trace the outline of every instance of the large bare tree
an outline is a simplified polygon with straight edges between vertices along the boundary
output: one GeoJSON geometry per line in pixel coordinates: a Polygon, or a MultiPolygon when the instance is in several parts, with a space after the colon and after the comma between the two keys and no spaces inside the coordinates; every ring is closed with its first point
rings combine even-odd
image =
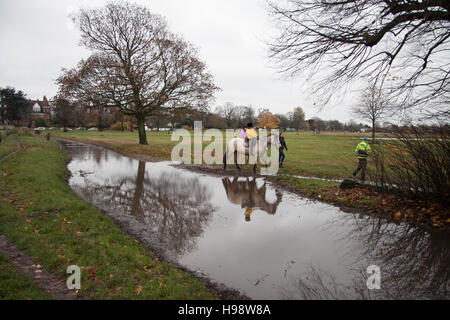
{"type": "Polygon", "coordinates": [[[179,107],[197,109],[207,109],[214,97],[214,93],[219,89],[214,83],[212,75],[208,72],[204,63],[199,59],[196,49],[180,37],[170,32],[164,19],[160,16],[152,13],[144,6],[123,2],[110,2],[105,7],[94,9],[82,9],[74,17],[78,24],[81,32],[81,44],[94,52],[90,58],[80,62],[77,68],[64,71],[60,79],[63,83],[70,83],[71,92],[80,98],[94,100],[102,105],[118,106],[124,114],[136,117],[139,131],[139,144],[148,144],[145,131],[145,121],[149,116],[157,114],[163,109],[179,107]]]}
{"type": "Polygon", "coordinates": [[[317,88],[328,97],[339,88],[362,76],[366,76],[381,89],[385,88],[406,107],[411,106],[425,107],[430,116],[440,115],[448,118],[450,114],[448,106],[450,99],[450,2],[446,0],[294,0],[274,1],[268,0],[270,10],[281,31],[270,44],[270,56],[277,64],[282,72],[291,76],[297,76],[311,70],[316,80],[317,88]]]}

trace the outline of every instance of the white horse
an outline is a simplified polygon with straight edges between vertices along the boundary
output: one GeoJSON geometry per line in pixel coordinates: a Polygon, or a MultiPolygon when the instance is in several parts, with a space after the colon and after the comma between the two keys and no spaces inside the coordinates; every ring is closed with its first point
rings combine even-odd
{"type": "MultiPolygon", "coordinates": [[[[254,147],[257,148],[257,153],[253,152],[252,151],[252,155],[257,157],[253,169],[254,172],[256,172],[257,162],[258,164],[258,158],[263,158],[264,160],[266,154],[268,145],[273,145],[277,148],[280,148],[279,135],[269,134],[271,135],[258,137],[257,141],[254,147]]],[[[249,147],[245,147],[245,140],[241,138],[232,138],[228,143],[223,158],[224,170],[226,170],[228,154],[234,150],[234,161],[236,166],[239,171],[240,168],[237,162],[238,154],[243,154],[244,156],[249,155],[249,147]]]]}

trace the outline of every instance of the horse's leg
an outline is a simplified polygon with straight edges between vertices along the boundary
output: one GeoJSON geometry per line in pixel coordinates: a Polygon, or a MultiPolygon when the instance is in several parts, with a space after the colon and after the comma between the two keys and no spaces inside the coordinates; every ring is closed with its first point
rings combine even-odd
{"type": "Polygon", "coordinates": [[[234,153],[234,158],[235,164],[238,170],[240,171],[241,169],[239,166],[237,161],[238,153],[236,150],[234,153]]]}
{"type": "Polygon", "coordinates": [[[267,154],[265,153],[263,153],[260,158],[263,160],[260,162],[265,164],[265,166],[268,166],[268,161],[267,154]]]}
{"type": "Polygon", "coordinates": [[[256,161],[253,167],[253,172],[255,175],[256,171],[256,170],[258,162],[259,157],[257,156],[261,156],[257,153],[256,154],[256,161]]]}
{"type": "Polygon", "coordinates": [[[226,170],[227,160],[227,151],[225,151],[223,158],[223,169],[226,170]]]}

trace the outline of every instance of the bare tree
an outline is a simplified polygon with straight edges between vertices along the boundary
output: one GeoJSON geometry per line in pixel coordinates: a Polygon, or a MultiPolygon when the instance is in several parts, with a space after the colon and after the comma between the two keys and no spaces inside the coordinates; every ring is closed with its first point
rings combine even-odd
{"type": "Polygon", "coordinates": [[[254,109],[252,105],[249,105],[244,107],[244,111],[242,117],[243,125],[246,125],[250,122],[255,122],[256,120],[255,110],[254,109]]]}
{"type": "Polygon", "coordinates": [[[390,107],[389,102],[386,96],[379,90],[373,86],[369,86],[361,93],[360,103],[353,108],[352,111],[354,115],[363,120],[367,120],[371,122],[372,141],[376,140],[375,139],[375,135],[377,123],[383,119],[383,117],[390,107]]]}
{"type": "Polygon", "coordinates": [[[78,95],[88,97],[92,94],[104,103],[119,107],[122,113],[136,117],[139,133],[139,144],[148,144],[145,131],[145,119],[163,109],[180,107],[196,109],[207,109],[218,87],[214,85],[212,75],[207,72],[205,64],[199,60],[196,49],[180,37],[169,32],[165,21],[161,16],[153,14],[144,6],[122,2],[110,2],[105,7],[96,9],[82,9],[75,17],[81,32],[81,45],[94,51],[94,55],[85,61],[81,62],[77,69],[64,72],[75,75],[76,85],[72,87],[78,90],[78,95]]]}
{"type": "Polygon", "coordinates": [[[250,121],[252,120],[246,121],[248,113],[248,106],[243,105],[241,106],[237,106],[236,109],[236,117],[238,121],[238,126],[241,127],[245,126],[248,122],[252,122],[250,121]]]}
{"type": "Polygon", "coordinates": [[[320,118],[318,117],[313,117],[308,121],[310,121],[311,129],[317,133],[320,134],[320,132],[325,130],[326,128],[326,122],[320,118]]]}
{"type": "Polygon", "coordinates": [[[318,83],[319,92],[328,98],[341,87],[362,76],[368,76],[370,82],[375,83],[379,89],[388,88],[391,94],[401,101],[404,107],[422,106],[430,116],[440,115],[446,117],[450,115],[448,104],[450,100],[450,11],[450,2],[446,0],[347,0],[340,1],[326,0],[289,0],[273,2],[268,0],[271,13],[280,29],[280,33],[269,45],[271,58],[279,65],[281,72],[291,76],[296,76],[307,71],[313,71],[318,83]]]}
{"type": "Polygon", "coordinates": [[[227,102],[222,106],[217,107],[216,109],[216,113],[222,117],[225,121],[227,128],[232,128],[235,121],[238,116],[238,110],[236,106],[232,103],[231,102],[227,102]]]}
{"type": "Polygon", "coordinates": [[[58,96],[56,100],[55,117],[55,121],[65,129],[66,128],[72,123],[74,122],[75,108],[75,106],[69,101],[65,99],[59,97],[58,96]]]}
{"type": "Polygon", "coordinates": [[[297,131],[304,126],[305,118],[305,114],[302,108],[300,107],[295,107],[293,112],[292,115],[292,124],[293,126],[297,131]]]}

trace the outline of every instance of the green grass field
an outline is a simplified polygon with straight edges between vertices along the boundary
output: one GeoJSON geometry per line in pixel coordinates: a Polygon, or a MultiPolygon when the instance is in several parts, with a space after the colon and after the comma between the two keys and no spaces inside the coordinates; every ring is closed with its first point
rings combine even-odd
{"type": "MultiPolygon", "coordinates": [[[[357,162],[354,152],[356,146],[360,141],[360,134],[324,133],[320,135],[309,133],[286,133],[285,136],[287,145],[289,150],[285,152],[286,156],[284,167],[280,169],[279,174],[286,174],[325,177],[333,178],[349,176],[357,164],[357,162]]],[[[71,139],[79,141],[99,144],[119,151],[125,153],[146,155],[153,158],[168,160],[171,156],[172,149],[178,142],[171,141],[171,134],[164,132],[148,132],[147,137],[149,145],[143,146],[138,144],[138,132],[124,132],[108,130],[101,132],[93,131],[72,131],[64,133],[60,131],[52,133],[52,136],[71,139]]],[[[203,145],[207,146],[210,142],[204,142],[203,145]]]]}

